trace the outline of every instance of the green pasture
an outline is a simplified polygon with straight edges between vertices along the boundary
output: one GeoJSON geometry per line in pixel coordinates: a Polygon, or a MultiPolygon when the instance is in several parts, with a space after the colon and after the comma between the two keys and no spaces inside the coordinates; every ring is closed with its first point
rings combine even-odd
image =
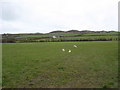
{"type": "Polygon", "coordinates": [[[89,40],[87,41],[92,40],[100,40],[105,39],[103,40],[110,41],[108,40],[114,41],[118,40],[118,36],[79,36],[75,37],[58,37],[54,39],[51,37],[52,38],[42,39],[37,39],[32,41],[55,41],[68,40],[89,40]]]}
{"type": "Polygon", "coordinates": [[[2,54],[3,71],[2,75],[3,79],[2,84],[3,82],[3,88],[41,88],[39,87],[48,88],[116,88],[118,84],[118,42],[116,41],[95,41],[91,42],[87,41],[89,42],[53,42],[33,43],[3,43],[2,46],[3,51],[2,54]],[[73,46],[74,44],[78,46],[78,48],[74,48],[73,46]],[[69,53],[68,52],[69,48],[73,52],[69,53]],[[62,51],[63,47],[66,51],[64,52],[62,51]]]}
{"type": "Polygon", "coordinates": [[[51,37],[55,35],[56,36],[71,36],[76,35],[80,35],[82,34],[74,33],[53,33],[49,34],[45,34],[35,35],[22,35],[18,37],[15,38],[32,38],[45,37],[51,37]]]}
{"type": "Polygon", "coordinates": [[[64,37],[66,38],[63,37],[60,39],[65,40],[63,39],[68,40],[93,40],[104,39],[108,40],[109,39],[115,40],[118,39],[118,36],[80,36],[82,37],[78,36],[80,37],[64,37]]]}
{"type": "Polygon", "coordinates": [[[33,38],[46,37],[59,36],[74,36],[78,35],[85,36],[92,36],[90,35],[94,36],[98,35],[99,37],[99,35],[104,36],[118,36],[118,32],[113,32],[109,33],[95,33],[87,34],[73,33],[51,33],[47,34],[33,35],[22,35],[18,37],[15,38],[33,38]]]}

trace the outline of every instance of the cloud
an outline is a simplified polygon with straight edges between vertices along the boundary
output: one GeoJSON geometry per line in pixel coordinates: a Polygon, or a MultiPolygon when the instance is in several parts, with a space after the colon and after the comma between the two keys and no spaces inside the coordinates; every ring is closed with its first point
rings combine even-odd
{"type": "Polygon", "coordinates": [[[117,13],[118,4],[118,0],[2,0],[0,4],[0,8],[2,8],[2,16],[0,19],[3,23],[2,24],[2,30],[0,33],[8,33],[6,32],[13,33],[33,32],[40,32],[44,33],[45,32],[49,32],[55,30],[68,30],[72,29],[85,30],[117,30],[118,26],[117,21],[118,17],[117,19],[118,11],[117,13]]]}

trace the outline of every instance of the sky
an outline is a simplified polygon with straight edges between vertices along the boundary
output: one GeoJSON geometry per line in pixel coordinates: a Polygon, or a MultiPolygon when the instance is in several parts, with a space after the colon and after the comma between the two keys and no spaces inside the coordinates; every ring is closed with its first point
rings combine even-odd
{"type": "Polygon", "coordinates": [[[108,31],[115,30],[113,31],[118,31],[118,1],[120,0],[0,0],[0,33],[35,33],[37,32],[42,33],[46,33],[57,30],[67,31],[70,30],[84,30],[99,31],[103,30],[108,31]]]}

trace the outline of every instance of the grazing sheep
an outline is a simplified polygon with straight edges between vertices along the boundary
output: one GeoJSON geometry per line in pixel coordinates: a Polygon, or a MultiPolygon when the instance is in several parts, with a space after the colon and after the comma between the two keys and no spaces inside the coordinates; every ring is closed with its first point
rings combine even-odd
{"type": "Polygon", "coordinates": [[[62,49],[62,51],[65,51],[65,49],[62,49]]]}
{"type": "Polygon", "coordinates": [[[56,38],[56,36],[53,36],[53,38],[56,38]]]}
{"type": "Polygon", "coordinates": [[[70,53],[71,52],[70,48],[68,52],[70,53]]]}
{"type": "Polygon", "coordinates": [[[73,47],[77,48],[76,44],[75,46],[74,44],[73,47]]]}

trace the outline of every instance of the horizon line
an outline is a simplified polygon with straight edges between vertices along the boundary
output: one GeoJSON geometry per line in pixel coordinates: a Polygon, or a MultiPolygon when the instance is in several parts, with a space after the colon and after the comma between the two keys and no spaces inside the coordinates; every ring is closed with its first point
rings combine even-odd
{"type": "Polygon", "coordinates": [[[73,29],[69,30],[66,30],[68,31],[62,30],[56,30],[44,33],[38,32],[30,32],[26,33],[28,32],[25,32],[21,33],[23,32],[19,33],[20,32],[16,33],[11,33],[13,32],[9,33],[0,33],[1,34],[27,34],[38,33],[45,34],[50,33],[56,31],[60,31],[67,32],[72,30],[81,31],[79,32],[84,31],[88,31],[99,32],[103,31],[108,32],[114,31],[112,32],[120,32],[119,30],[108,30],[110,31],[102,30],[98,31],[92,30],[80,30],[73,29]]]}

